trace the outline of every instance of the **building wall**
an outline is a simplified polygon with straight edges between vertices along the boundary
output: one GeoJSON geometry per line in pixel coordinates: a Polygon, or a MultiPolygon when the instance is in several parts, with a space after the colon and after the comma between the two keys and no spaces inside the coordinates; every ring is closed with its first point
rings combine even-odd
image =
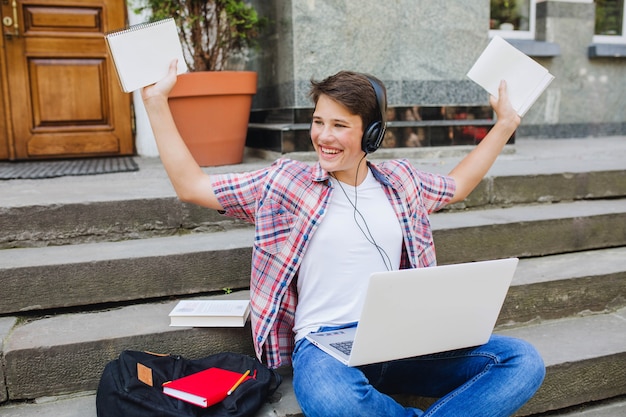
{"type": "Polygon", "coordinates": [[[547,1],[538,4],[539,38],[559,44],[561,55],[550,59],[537,59],[557,77],[537,106],[530,111],[524,123],[530,127],[526,129],[529,134],[552,137],[575,136],[579,137],[621,134],[626,133],[626,117],[624,92],[626,88],[626,60],[622,57],[589,57],[589,48],[593,43],[595,11],[594,3],[590,2],[547,1]]]}
{"type": "MultiPolygon", "coordinates": [[[[388,90],[388,99],[390,107],[487,105],[489,99],[484,92],[464,76],[489,40],[489,0],[400,0],[386,1],[364,0],[253,0],[261,14],[270,18],[273,23],[261,41],[260,49],[249,65],[259,72],[259,89],[253,104],[253,114],[269,114],[284,121],[298,122],[298,110],[311,108],[311,103],[307,95],[311,78],[321,79],[342,69],[350,69],[374,74],[384,82],[388,90]]],[[[620,57],[605,57],[589,58],[589,47],[593,44],[594,6],[592,0],[550,1],[538,1],[536,43],[555,44],[560,52],[554,56],[534,57],[555,75],[555,80],[526,115],[517,137],[576,137],[626,133],[626,119],[624,91],[626,87],[626,61],[620,57]]]]}

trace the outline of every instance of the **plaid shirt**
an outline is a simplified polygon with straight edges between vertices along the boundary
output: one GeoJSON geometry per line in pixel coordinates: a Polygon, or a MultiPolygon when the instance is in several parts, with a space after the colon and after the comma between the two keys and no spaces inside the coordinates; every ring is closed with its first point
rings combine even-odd
{"type": "MultiPolygon", "coordinates": [[[[267,366],[276,367],[290,363],[294,343],[293,326],[297,301],[296,280],[298,269],[309,242],[323,218],[333,191],[328,174],[317,164],[313,165],[286,159],[279,159],[269,167],[257,171],[235,174],[212,175],[213,189],[227,215],[255,224],[255,238],[253,248],[250,289],[251,293],[251,318],[256,354],[260,358],[265,354],[267,366]]],[[[401,268],[428,267],[436,264],[435,251],[428,214],[438,210],[450,201],[455,191],[455,184],[452,178],[418,171],[405,160],[395,160],[376,164],[368,163],[375,177],[381,184],[400,222],[404,240],[401,268]]]]}

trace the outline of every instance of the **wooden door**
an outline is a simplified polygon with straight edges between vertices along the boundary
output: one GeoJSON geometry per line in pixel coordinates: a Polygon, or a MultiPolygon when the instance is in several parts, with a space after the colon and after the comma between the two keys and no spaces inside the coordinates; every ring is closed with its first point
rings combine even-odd
{"type": "Polygon", "coordinates": [[[131,95],[123,93],[119,87],[103,38],[105,32],[123,27],[126,23],[126,6],[124,0],[0,0],[2,8],[3,48],[4,53],[1,71],[3,100],[0,109],[5,116],[0,125],[0,150],[0,159],[29,159],[133,154],[134,150],[131,124],[131,95]]]}

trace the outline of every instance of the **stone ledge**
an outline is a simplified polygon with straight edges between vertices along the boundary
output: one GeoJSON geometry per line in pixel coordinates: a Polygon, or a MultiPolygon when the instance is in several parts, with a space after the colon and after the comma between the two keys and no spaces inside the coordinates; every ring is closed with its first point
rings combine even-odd
{"type": "Polygon", "coordinates": [[[588,47],[588,57],[592,59],[595,58],[622,58],[626,57],[626,44],[605,44],[598,43],[592,44],[588,47]]]}
{"type": "Polygon", "coordinates": [[[551,42],[533,40],[523,39],[507,39],[508,42],[519,50],[532,57],[553,57],[560,56],[561,52],[559,44],[551,42]]]}

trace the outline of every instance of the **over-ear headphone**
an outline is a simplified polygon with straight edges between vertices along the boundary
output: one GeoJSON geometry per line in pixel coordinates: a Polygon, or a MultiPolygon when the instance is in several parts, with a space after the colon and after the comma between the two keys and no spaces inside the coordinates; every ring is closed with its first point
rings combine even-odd
{"type": "Polygon", "coordinates": [[[380,119],[372,122],[364,129],[362,140],[362,150],[367,154],[374,152],[381,146],[384,136],[386,128],[385,115],[386,108],[385,103],[385,95],[381,85],[371,77],[367,76],[367,78],[375,91],[378,108],[380,115],[380,119]]]}

